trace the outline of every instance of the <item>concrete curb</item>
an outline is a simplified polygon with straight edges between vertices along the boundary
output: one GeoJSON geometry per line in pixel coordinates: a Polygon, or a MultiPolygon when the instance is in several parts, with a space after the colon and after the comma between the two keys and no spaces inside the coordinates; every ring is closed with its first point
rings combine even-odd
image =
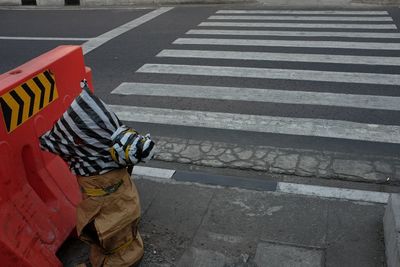
{"type": "Polygon", "coordinates": [[[37,5],[40,6],[64,6],[65,3],[64,0],[36,0],[37,5]]]}
{"type": "MultiPolygon", "coordinates": [[[[42,6],[46,7],[55,6],[53,7],[68,6],[95,7],[129,6],[136,6],[147,5],[151,6],[164,5],[197,4],[195,5],[208,4],[260,4],[266,6],[276,7],[289,6],[298,7],[302,6],[309,7],[315,6],[322,7],[332,7],[347,6],[351,7],[356,6],[364,7],[379,6],[400,6],[400,0],[300,0],[302,1],[294,0],[32,0],[28,2],[36,2],[36,6],[42,6]]],[[[0,6],[17,6],[24,5],[22,0],[0,0],[0,6]]],[[[35,6],[35,4],[30,3],[27,5],[35,6]]]]}
{"type": "Polygon", "coordinates": [[[222,187],[234,188],[255,191],[272,192],[322,198],[336,199],[360,202],[366,202],[380,204],[387,204],[389,199],[390,193],[377,191],[364,190],[336,187],[307,184],[291,183],[279,181],[280,182],[252,177],[229,176],[227,175],[214,174],[203,172],[188,171],[139,166],[134,166],[132,174],[132,178],[141,179],[146,179],[163,183],[188,183],[201,186],[222,187]]]}
{"type": "Polygon", "coordinates": [[[393,6],[400,5],[400,0],[382,0],[378,1],[374,0],[354,0],[353,3],[366,4],[377,4],[377,1],[379,5],[386,5],[393,6]]]}
{"type": "Polygon", "coordinates": [[[24,5],[23,0],[0,0],[0,6],[19,6],[23,5],[28,6],[41,6],[48,7],[55,6],[53,7],[68,6],[95,7],[135,6],[141,6],[146,5],[151,6],[168,5],[191,4],[201,5],[204,4],[240,4],[257,3],[257,0],[77,0],[73,1],[63,0],[35,0],[36,4],[29,3],[24,5]]]}
{"type": "Polygon", "coordinates": [[[155,5],[168,5],[189,4],[231,4],[240,3],[244,4],[249,3],[257,3],[253,0],[101,0],[80,0],[80,5],[89,7],[94,6],[121,6],[144,5],[148,5],[152,6],[155,5]]]}
{"type": "Polygon", "coordinates": [[[10,6],[21,5],[21,0],[0,0],[0,6],[10,6]]]}
{"type": "Polygon", "coordinates": [[[388,203],[383,220],[384,226],[385,249],[387,262],[387,267],[400,267],[400,194],[391,194],[388,203]]]}

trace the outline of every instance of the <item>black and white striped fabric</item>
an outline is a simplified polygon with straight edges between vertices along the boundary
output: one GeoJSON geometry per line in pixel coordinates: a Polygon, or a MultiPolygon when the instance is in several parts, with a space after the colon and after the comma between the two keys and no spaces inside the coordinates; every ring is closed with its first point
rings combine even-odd
{"type": "Polygon", "coordinates": [[[122,165],[132,165],[136,164],[140,162],[146,162],[152,158],[154,153],[154,142],[150,138],[150,134],[148,134],[142,138],[138,137],[138,133],[134,130],[127,127],[123,125],[117,129],[111,137],[113,144],[110,150],[111,155],[114,161],[122,165]]]}
{"type": "Polygon", "coordinates": [[[62,157],[67,163],[74,174],[82,176],[86,176],[105,173],[111,170],[135,164],[141,161],[145,161],[153,157],[154,142],[151,140],[149,135],[144,136],[122,124],[113,112],[97,97],[88,88],[86,81],[82,83],[82,93],[78,96],[55,124],[52,129],[40,137],[40,144],[42,149],[56,154],[62,157]],[[125,136],[128,131],[130,136],[125,136]]]}

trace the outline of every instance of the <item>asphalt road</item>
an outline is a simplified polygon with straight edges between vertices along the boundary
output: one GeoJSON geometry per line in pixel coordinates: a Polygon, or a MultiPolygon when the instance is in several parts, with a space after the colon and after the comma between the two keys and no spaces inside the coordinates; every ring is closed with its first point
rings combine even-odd
{"type": "MultiPolygon", "coordinates": [[[[374,34],[400,34],[400,9],[372,9],[380,11],[388,11],[388,14],[356,14],[323,14],[311,21],[284,19],[279,21],[263,18],[238,20],[237,18],[209,19],[212,15],[247,15],[241,14],[215,14],[220,9],[244,9],[239,6],[195,6],[191,7],[177,7],[111,40],[85,55],[86,64],[92,68],[96,92],[107,104],[180,110],[259,115],[263,121],[271,116],[294,119],[296,125],[300,125],[299,118],[311,119],[311,133],[299,136],[290,131],[284,134],[275,132],[259,132],[241,129],[227,130],[228,122],[221,117],[217,127],[193,127],[197,124],[193,121],[187,126],[169,125],[152,122],[150,113],[140,122],[126,122],[141,132],[149,132],[153,135],[196,139],[297,149],[309,149],[328,152],[342,152],[365,155],[400,157],[400,143],[393,143],[370,141],[356,140],[349,138],[317,136],[314,123],[344,122],[359,123],[364,125],[375,124],[382,126],[400,126],[400,110],[346,107],[337,102],[333,106],[310,104],[237,100],[167,96],[151,96],[110,94],[122,83],[147,83],[193,85],[216,87],[233,87],[281,90],[285,99],[284,91],[290,91],[398,97],[400,67],[398,60],[400,53],[400,38],[389,38],[374,36],[374,34]],[[294,60],[256,60],[221,58],[215,55],[206,57],[175,56],[155,57],[158,53],[167,49],[178,51],[189,50],[237,52],[236,57],[244,52],[285,53],[309,55],[331,55],[333,59],[339,55],[364,57],[368,56],[397,58],[397,62],[388,65],[359,63],[355,64],[294,60]],[[270,30],[288,32],[298,31],[300,36],[289,36],[284,33],[279,36],[249,35],[185,34],[190,30],[270,30]],[[246,45],[217,45],[208,43],[198,44],[172,44],[179,38],[194,38],[245,39],[246,45]],[[322,43],[315,48],[297,44],[301,41],[327,41],[375,43],[382,46],[361,49],[352,43],[355,47],[340,48],[337,43],[329,48],[322,43]],[[238,26],[198,26],[202,22],[269,23],[288,23],[280,27],[238,26]],[[308,36],[305,32],[368,33],[369,37],[308,36]],[[316,74],[298,73],[297,79],[291,74],[282,78],[268,72],[271,68],[287,73],[291,71],[320,71],[316,74]],[[365,24],[379,26],[398,25],[390,29],[373,29],[362,26],[356,30],[351,27],[365,24]],[[208,67],[216,66],[204,75],[198,75],[198,69],[191,69],[199,65],[208,67]],[[219,66],[234,67],[235,74],[220,74],[219,66]],[[281,43],[272,46],[256,45],[255,41],[274,40],[281,43]],[[333,29],[324,23],[333,24],[344,23],[353,25],[346,29],[343,25],[333,29]],[[347,78],[337,77],[330,82],[332,72],[345,73],[347,78]],[[268,70],[259,77],[253,77],[255,68],[268,70]],[[360,21],[343,21],[340,19],[354,16],[365,19],[360,21]],[[175,65],[184,65],[185,73],[176,70],[175,65]],[[319,25],[313,27],[301,26],[300,23],[314,23],[319,25]],[[393,21],[375,21],[383,17],[391,17],[393,21]],[[329,22],[324,21],[330,16],[334,17],[329,22]],[[160,71],[160,66],[170,66],[160,71]],[[384,48],[386,44],[395,48],[384,48]],[[361,79],[356,78],[361,72],[361,79]],[[385,74],[379,77],[374,74],[385,74]]],[[[155,9],[130,9],[90,10],[72,9],[68,10],[0,10],[0,72],[5,72],[61,44],[83,44],[86,40],[79,38],[92,38],[142,16],[155,9]],[[52,40],[33,40],[28,37],[54,37],[52,40]],[[8,37],[27,37],[24,41],[8,37]]],[[[376,140],[389,133],[381,132],[376,135],[376,140]]],[[[269,14],[246,14],[250,16],[266,16],[269,14]]],[[[251,7],[254,11],[268,9],[251,7]]],[[[176,120],[180,122],[184,120],[180,117],[176,120]]],[[[350,128],[360,124],[350,124],[350,128]]]]}

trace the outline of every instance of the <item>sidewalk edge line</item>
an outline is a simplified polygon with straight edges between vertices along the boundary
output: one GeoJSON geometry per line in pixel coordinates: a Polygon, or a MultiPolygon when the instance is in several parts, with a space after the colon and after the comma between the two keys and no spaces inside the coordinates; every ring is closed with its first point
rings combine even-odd
{"type": "Polygon", "coordinates": [[[352,189],[331,187],[300,184],[282,182],[278,182],[277,188],[277,192],[294,194],[321,197],[350,200],[355,201],[371,202],[375,203],[386,204],[388,200],[390,194],[385,192],[381,192],[360,190],[352,189]]]}
{"type": "Polygon", "coordinates": [[[171,179],[173,175],[174,175],[176,171],[174,170],[158,168],[149,167],[139,166],[135,166],[133,169],[132,176],[150,177],[166,179],[171,179]]]}

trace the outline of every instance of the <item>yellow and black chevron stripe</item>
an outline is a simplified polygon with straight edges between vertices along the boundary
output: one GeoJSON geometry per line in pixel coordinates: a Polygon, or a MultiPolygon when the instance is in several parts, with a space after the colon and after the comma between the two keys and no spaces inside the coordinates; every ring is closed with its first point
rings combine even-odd
{"type": "Polygon", "coordinates": [[[6,93],[0,96],[0,105],[7,130],[8,134],[24,123],[53,101],[58,98],[58,93],[55,80],[55,76],[48,69],[38,75],[6,93]]]}

